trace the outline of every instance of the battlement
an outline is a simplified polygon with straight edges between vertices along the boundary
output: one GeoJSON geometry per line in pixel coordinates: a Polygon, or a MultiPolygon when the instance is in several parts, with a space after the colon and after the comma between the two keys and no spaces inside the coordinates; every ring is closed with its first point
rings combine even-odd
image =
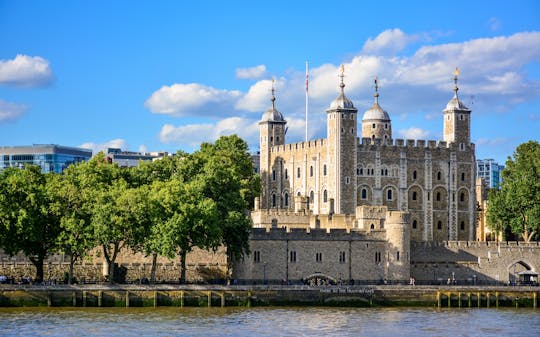
{"type": "Polygon", "coordinates": [[[286,152],[303,151],[310,148],[324,147],[328,141],[325,139],[317,139],[313,140],[287,144],[274,146],[269,150],[273,153],[286,152]]]}
{"type": "Polygon", "coordinates": [[[320,241],[336,241],[343,240],[350,241],[348,240],[363,241],[384,241],[363,231],[357,231],[346,229],[318,229],[308,228],[304,229],[300,228],[293,228],[289,229],[283,228],[253,228],[251,232],[251,240],[287,240],[320,241]]]}
{"type": "Polygon", "coordinates": [[[447,143],[446,141],[426,140],[400,139],[383,139],[359,138],[359,146],[383,146],[406,147],[428,148],[432,149],[439,148],[451,148],[456,145],[453,143],[447,143]]]}
{"type": "Polygon", "coordinates": [[[445,247],[448,248],[480,248],[484,247],[503,248],[511,248],[515,247],[528,248],[540,248],[540,242],[534,242],[512,241],[504,241],[500,242],[492,241],[444,241],[440,242],[434,241],[411,241],[411,247],[413,246],[419,248],[445,247]]]}

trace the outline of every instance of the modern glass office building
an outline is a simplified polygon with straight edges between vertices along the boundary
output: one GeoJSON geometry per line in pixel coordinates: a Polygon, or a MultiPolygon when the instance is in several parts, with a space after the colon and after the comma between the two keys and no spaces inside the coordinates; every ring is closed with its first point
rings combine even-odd
{"type": "Polygon", "coordinates": [[[477,170],[477,177],[484,178],[488,188],[498,188],[501,181],[501,172],[504,168],[504,166],[498,164],[495,160],[491,159],[486,159],[482,160],[476,160],[477,170]]]}
{"type": "Polygon", "coordinates": [[[30,146],[0,146],[0,170],[10,167],[14,167],[23,168],[28,165],[36,165],[41,167],[43,173],[50,173],[48,172],[60,173],[73,163],[90,160],[92,154],[92,150],[81,148],[64,146],[52,144],[38,144],[30,146]]]}

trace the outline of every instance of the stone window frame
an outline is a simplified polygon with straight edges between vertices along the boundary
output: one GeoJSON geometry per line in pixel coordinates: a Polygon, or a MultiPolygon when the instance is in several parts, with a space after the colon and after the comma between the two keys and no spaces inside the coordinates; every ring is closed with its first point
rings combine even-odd
{"type": "Polygon", "coordinates": [[[260,251],[256,250],[254,251],[253,252],[253,262],[256,263],[260,263],[261,259],[260,258],[260,251]]]}
{"type": "Polygon", "coordinates": [[[292,250],[291,250],[289,254],[289,261],[292,263],[296,263],[297,261],[297,256],[296,251],[292,250]]]}

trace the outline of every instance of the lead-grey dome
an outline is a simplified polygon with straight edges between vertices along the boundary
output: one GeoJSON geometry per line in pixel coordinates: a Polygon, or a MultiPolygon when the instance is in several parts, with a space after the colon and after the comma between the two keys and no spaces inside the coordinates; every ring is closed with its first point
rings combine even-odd
{"type": "Polygon", "coordinates": [[[329,110],[342,109],[355,109],[355,108],[352,101],[345,96],[343,92],[330,104],[329,110]]]}
{"type": "Polygon", "coordinates": [[[384,110],[382,108],[378,103],[379,102],[374,102],[373,106],[368,110],[364,113],[362,120],[364,121],[369,120],[373,120],[390,121],[390,119],[388,113],[384,110]]]}
{"type": "Polygon", "coordinates": [[[458,97],[457,95],[457,91],[455,88],[456,92],[454,96],[448,103],[446,107],[445,111],[457,110],[461,110],[470,111],[458,97]]]}
{"type": "Polygon", "coordinates": [[[275,107],[275,96],[274,98],[273,94],[271,99],[272,103],[271,107],[265,112],[264,113],[260,122],[261,123],[267,122],[282,123],[286,123],[283,116],[281,112],[278,111],[275,107]]]}

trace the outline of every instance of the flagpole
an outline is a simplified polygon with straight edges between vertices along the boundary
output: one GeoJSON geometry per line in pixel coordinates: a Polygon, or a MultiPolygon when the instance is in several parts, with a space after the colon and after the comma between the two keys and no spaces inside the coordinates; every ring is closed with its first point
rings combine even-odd
{"type": "Polygon", "coordinates": [[[305,104],[305,141],[308,142],[308,82],[309,78],[308,71],[308,61],[306,61],[306,85],[305,104]]]}

